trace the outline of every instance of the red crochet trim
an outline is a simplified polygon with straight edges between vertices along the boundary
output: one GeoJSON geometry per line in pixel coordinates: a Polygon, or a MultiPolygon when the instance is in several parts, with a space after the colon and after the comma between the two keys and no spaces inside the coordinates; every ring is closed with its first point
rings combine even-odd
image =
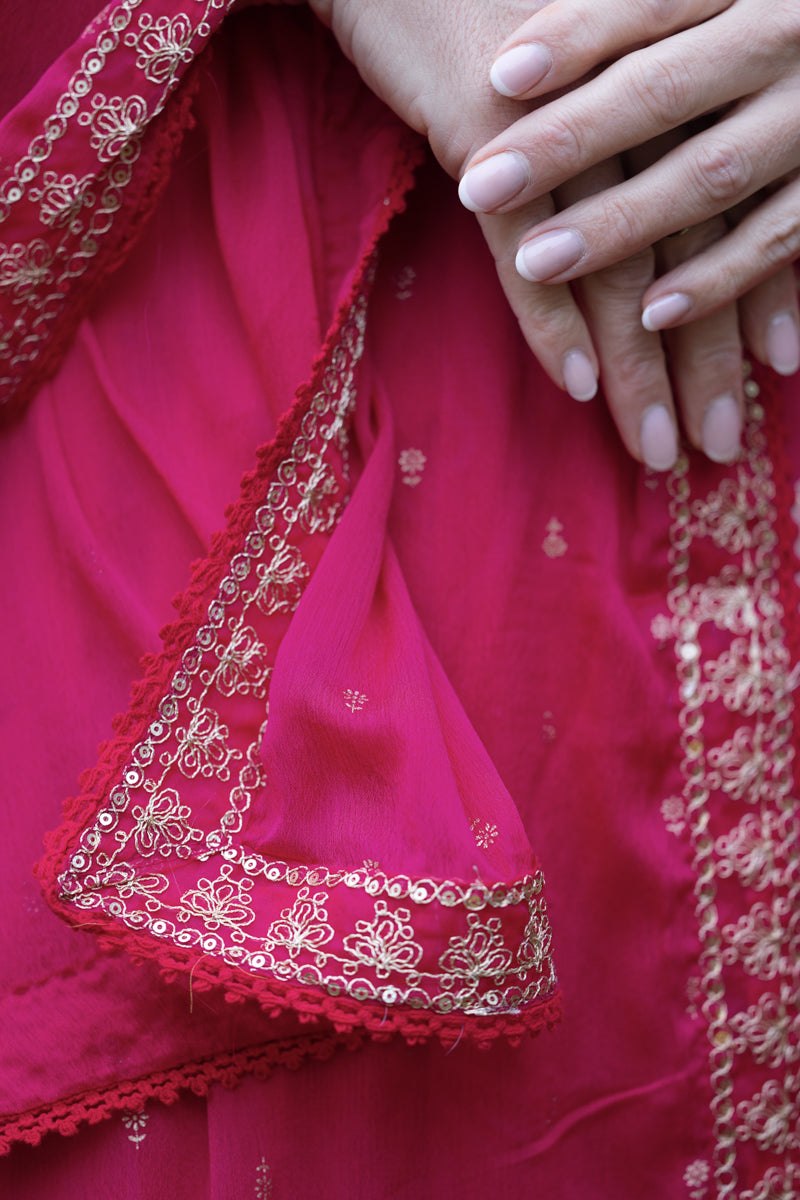
{"type": "Polygon", "coordinates": [[[178,1100],[182,1091],[189,1091],[198,1096],[206,1096],[212,1084],[217,1083],[232,1091],[247,1075],[266,1080],[278,1066],[296,1070],[306,1059],[326,1060],[338,1049],[356,1049],[363,1044],[364,1037],[355,1032],[345,1037],[324,1033],[285,1040],[214,1057],[120,1083],[108,1088],[91,1090],[6,1118],[0,1117],[0,1155],[7,1154],[15,1143],[38,1145],[45,1134],[55,1132],[68,1136],[74,1135],[83,1124],[93,1125],[118,1113],[139,1113],[148,1101],[155,1100],[168,1105],[178,1100]]]}
{"type": "Polygon", "coordinates": [[[192,107],[199,85],[199,69],[211,53],[210,48],[204,51],[190,68],[171,101],[148,129],[135,176],[126,192],[123,206],[115,218],[113,233],[103,240],[101,248],[68,298],[50,336],[34,360],[15,393],[2,408],[4,419],[19,413],[33,397],[41,385],[55,373],[73,340],[76,331],[106,279],[123,263],[143,232],[168,182],[185,133],[195,125],[192,107]]]}
{"type": "MultiPolygon", "coordinates": [[[[77,918],[73,909],[60,900],[57,879],[87,822],[95,816],[135,744],[141,739],[184,651],[191,643],[209,600],[249,531],[258,507],[263,503],[274,471],[292,444],[355,301],[366,287],[376,245],[395,214],[402,210],[422,148],[418,137],[402,132],[394,172],[363,257],[312,370],[311,380],[299,390],[294,403],[283,419],[273,442],[257,451],[257,468],[243,478],[240,499],[226,511],[227,528],[212,538],[209,557],[194,564],[188,589],[174,601],[179,617],[162,631],[163,652],[143,659],[144,679],[133,688],[131,708],[113,722],[116,737],[100,747],[98,764],[81,777],[82,796],[66,803],[62,827],[46,839],[46,854],[36,870],[49,903],[57,913],[73,923],[77,918]]],[[[326,1017],[340,1034],[362,1026],[377,1040],[399,1032],[411,1043],[436,1035],[448,1046],[465,1036],[483,1046],[503,1036],[515,1043],[525,1034],[554,1024],[560,1016],[560,993],[555,993],[527,1011],[480,1016],[401,1009],[322,993],[317,989],[282,982],[256,979],[241,970],[198,954],[195,949],[164,944],[141,932],[123,927],[103,914],[86,921],[86,913],[80,913],[81,927],[95,930],[103,946],[124,948],[134,959],[156,959],[167,980],[191,970],[194,987],[222,987],[231,1001],[255,996],[267,1011],[291,1007],[306,1018],[326,1017]]]]}

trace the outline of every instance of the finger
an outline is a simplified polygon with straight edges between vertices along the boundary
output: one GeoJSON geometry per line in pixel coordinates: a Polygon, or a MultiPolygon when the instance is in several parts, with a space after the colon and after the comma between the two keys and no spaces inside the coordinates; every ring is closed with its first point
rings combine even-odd
{"type": "Polygon", "coordinates": [[[671,3],[618,0],[613,4],[598,4],[596,0],[555,0],[516,30],[501,47],[491,69],[490,79],[497,92],[506,97],[533,98],[575,82],[595,67],[611,58],[617,58],[633,49],[704,21],[728,7],[733,0],[675,0],[671,3]]]}
{"type": "MultiPolygon", "coordinates": [[[[605,399],[624,443],[632,456],[657,470],[665,470],[672,466],[677,455],[677,427],[670,384],[660,338],[646,332],[637,319],[643,293],[653,276],[654,260],[652,251],[648,249],[633,258],[580,281],[580,297],[597,349],[605,399]]],[[[569,203],[612,184],[623,175],[619,160],[613,160],[564,185],[557,194],[558,203],[569,203]]]]}
{"type": "Polygon", "coordinates": [[[757,359],[780,374],[788,376],[800,369],[800,315],[795,277],[791,267],[784,267],[776,274],[749,291],[739,301],[740,320],[745,343],[757,359]]]}
{"type": "MultiPolygon", "coordinates": [[[[782,63],[791,62],[790,46],[768,10],[754,47],[742,54],[742,41],[749,29],[732,16],[740,11],[751,12],[746,0],[742,1],[706,23],[627,56],[590,81],[524,116],[488,144],[471,160],[458,188],[462,203],[473,211],[502,211],[518,207],[598,163],[710,111],[761,91],[774,81],[782,63]]],[[[783,119],[788,120],[784,100],[783,119]]],[[[763,145],[763,129],[757,145],[763,145]]]]}
{"type": "Polygon", "coordinates": [[[800,180],[795,179],[781,188],[746,216],[738,226],[708,249],[659,279],[644,295],[642,321],[652,330],[676,326],[709,314],[742,295],[800,256],[800,180]]]}
{"type": "Polygon", "coordinates": [[[722,121],[691,138],[633,178],[544,222],[522,240],[516,265],[525,279],[564,281],[609,265],[683,227],[698,225],[733,206],[796,167],[800,153],[796,137],[786,135],[785,128],[794,122],[781,93],[767,93],[748,101],[722,121]]]}
{"type": "Polygon", "coordinates": [[[625,446],[634,457],[656,470],[667,470],[674,464],[678,449],[677,424],[669,379],[660,337],[646,332],[632,317],[639,306],[642,292],[653,272],[653,254],[648,250],[580,281],[580,293],[583,307],[596,341],[603,390],[608,406],[625,446]]]}
{"type": "MultiPolygon", "coordinates": [[[[736,304],[728,304],[718,312],[667,333],[665,340],[668,352],[674,392],[680,409],[683,427],[690,442],[715,462],[732,462],[739,454],[743,416],[742,370],[742,349],[736,304]]],[[[724,218],[717,218],[680,236],[669,238],[657,248],[658,266],[671,267],[699,252],[725,234],[727,227],[724,218]]]]}
{"type": "MultiPolygon", "coordinates": [[[[599,366],[591,334],[568,286],[551,288],[529,283],[520,277],[514,266],[516,247],[520,232],[520,219],[510,216],[482,216],[478,218],[488,246],[493,256],[500,281],[526,342],[553,382],[578,400],[589,400],[596,394],[599,366]]],[[[552,211],[552,204],[548,197],[546,204],[548,212],[552,211]]]]}

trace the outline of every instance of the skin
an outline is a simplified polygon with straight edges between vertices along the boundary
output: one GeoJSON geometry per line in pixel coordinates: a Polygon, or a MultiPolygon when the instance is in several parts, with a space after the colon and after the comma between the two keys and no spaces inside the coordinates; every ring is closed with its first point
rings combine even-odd
{"type": "MultiPolygon", "coordinates": [[[[521,277],[514,264],[519,244],[532,227],[560,228],[561,212],[592,211],[610,194],[633,183],[619,157],[597,153],[588,162],[569,162],[566,153],[547,188],[532,184],[512,202],[478,218],[507,298],[529,346],[556,384],[565,385],[565,365],[577,352],[591,378],[601,373],[605,395],[626,446],[634,456],[661,470],[671,465],[677,453],[676,396],[689,438],[719,460],[737,454],[741,390],[741,344],[737,309],[733,302],[696,314],[699,319],[665,338],[643,327],[640,318],[642,293],[652,292],[657,271],[711,248],[728,228],[713,212],[686,238],[652,249],[667,228],[649,240],[640,239],[624,253],[606,253],[606,260],[568,274],[561,281],[532,282],[521,277]],[[725,446],[710,445],[707,413],[721,396],[731,400],[737,425],[725,446]],[[654,413],[662,418],[657,438],[644,436],[654,413]],[[572,289],[566,280],[581,279],[572,289]]],[[[579,86],[539,111],[539,97],[502,97],[489,83],[489,69],[498,49],[527,34],[530,13],[543,20],[556,5],[545,6],[544,0],[458,0],[311,0],[315,12],[328,25],[369,86],[406,122],[426,136],[442,166],[457,180],[468,166],[511,144],[527,163],[535,157],[528,125],[593,85],[579,70],[561,69],[566,83],[579,86]]],[[[659,162],[664,122],[648,138],[624,137],[626,144],[650,141],[642,152],[659,162]]]]}
{"type": "MultiPolygon", "coordinates": [[[[517,49],[514,95],[522,102],[538,101],[557,89],[572,88],[522,116],[469,161],[468,168],[509,150],[524,165],[524,183],[508,201],[491,205],[496,216],[521,211],[539,194],[620,153],[633,153],[638,172],[563,207],[557,216],[524,228],[519,268],[544,282],[562,284],[606,268],[649,245],[661,244],[658,278],[643,291],[642,303],[644,324],[653,329],[701,327],[740,296],[739,317],[745,343],[759,359],[788,375],[800,366],[800,324],[793,264],[800,251],[800,0],[618,0],[601,6],[593,0],[556,0],[526,20],[499,48],[491,77],[502,87],[501,54],[517,49]],[[530,269],[527,248],[541,235],[572,232],[577,254],[572,263],[539,260],[546,273],[530,269]],[[656,156],[635,149],[701,118],[691,135],[668,138],[656,156]],[[519,87],[526,53],[531,63],[531,86],[519,87]],[[664,244],[662,240],[689,227],[689,232],[664,244]],[[538,53],[517,50],[531,45],[542,48],[538,53]]],[[[697,444],[707,404],[687,379],[676,387],[689,437],[697,444]]]]}

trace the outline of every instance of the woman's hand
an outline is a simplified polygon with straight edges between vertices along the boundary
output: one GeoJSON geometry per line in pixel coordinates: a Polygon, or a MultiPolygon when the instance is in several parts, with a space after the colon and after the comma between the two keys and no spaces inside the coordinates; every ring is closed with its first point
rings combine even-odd
{"type": "Polygon", "coordinates": [[[576,80],[611,57],[631,51],[594,78],[521,118],[472,158],[461,184],[462,201],[478,212],[510,213],[590,166],[713,111],[723,109],[723,115],[638,174],[525,231],[517,255],[517,270],[529,280],[563,283],[605,267],[665,237],[731,209],[768,189],[731,231],[654,283],[645,293],[643,322],[652,330],[679,325],[710,314],[765,279],[744,307],[743,320],[753,352],[786,375],[800,367],[800,327],[795,290],[788,271],[770,279],[800,253],[800,0],[681,0],[659,5],[626,0],[607,6],[590,0],[556,0],[520,26],[502,46],[492,68],[492,81],[506,93],[531,99],[576,80]]]}

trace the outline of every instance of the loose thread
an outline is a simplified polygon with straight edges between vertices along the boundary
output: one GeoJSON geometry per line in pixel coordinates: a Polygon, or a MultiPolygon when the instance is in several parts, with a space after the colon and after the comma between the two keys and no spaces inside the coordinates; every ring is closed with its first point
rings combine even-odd
{"type": "Polygon", "coordinates": [[[460,1031],[458,1037],[451,1047],[445,1052],[445,1056],[449,1056],[455,1049],[459,1043],[464,1033],[465,1028],[465,1024],[463,1023],[460,1031]]]}

